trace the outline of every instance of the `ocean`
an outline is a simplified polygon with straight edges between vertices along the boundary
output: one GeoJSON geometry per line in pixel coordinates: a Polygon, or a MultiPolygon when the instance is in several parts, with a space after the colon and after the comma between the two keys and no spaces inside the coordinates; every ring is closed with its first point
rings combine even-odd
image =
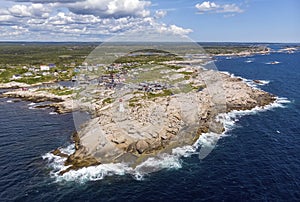
{"type": "MultiPolygon", "coordinates": [[[[131,170],[123,165],[105,165],[83,169],[62,177],[57,176],[56,172],[62,167],[61,159],[53,157],[49,152],[59,147],[70,153],[73,149],[70,137],[75,128],[72,114],[59,115],[52,113],[52,109],[33,109],[33,103],[0,98],[0,201],[155,201],[274,201],[300,201],[300,94],[300,51],[292,54],[282,53],[272,53],[268,55],[257,55],[249,57],[216,57],[215,64],[218,69],[246,79],[249,84],[278,96],[277,103],[265,109],[259,109],[241,113],[232,113],[227,115],[226,122],[227,131],[218,141],[216,146],[206,158],[200,160],[198,152],[201,146],[210,141],[211,136],[204,136],[199,142],[199,147],[185,148],[179,151],[185,150],[182,157],[174,156],[163,156],[161,160],[148,163],[159,168],[157,172],[149,173],[141,173],[131,170]],[[261,80],[263,85],[254,84],[253,79],[261,80]],[[279,64],[270,64],[277,60],[279,64]]],[[[271,44],[270,48],[279,49],[286,44],[271,44]]]]}

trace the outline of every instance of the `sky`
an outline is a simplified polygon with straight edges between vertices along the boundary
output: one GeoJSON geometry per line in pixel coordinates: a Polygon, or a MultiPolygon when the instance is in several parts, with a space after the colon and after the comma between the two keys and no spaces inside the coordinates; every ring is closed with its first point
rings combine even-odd
{"type": "Polygon", "coordinates": [[[187,36],[194,41],[205,42],[300,42],[300,0],[214,0],[210,1],[192,0],[0,0],[0,41],[94,41],[99,42],[132,30],[136,30],[142,33],[145,29],[153,29],[165,33],[187,36]]]}

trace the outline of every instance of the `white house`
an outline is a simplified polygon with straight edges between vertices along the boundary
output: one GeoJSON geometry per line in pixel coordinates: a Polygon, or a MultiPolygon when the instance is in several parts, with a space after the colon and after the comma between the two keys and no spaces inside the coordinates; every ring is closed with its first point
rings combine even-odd
{"type": "Polygon", "coordinates": [[[17,80],[22,78],[22,76],[18,74],[16,74],[12,76],[11,80],[17,80]]]}
{"type": "Polygon", "coordinates": [[[47,65],[40,65],[41,72],[42,71],[49,71],[50,69],[51,68],[47,65]]]}
{"type": "Polygon", "coordinates": [[[27,73],[22,74],[27,77],[32,76],[33,76],[33,73],[29,72],[25,72],[27,73]]]}

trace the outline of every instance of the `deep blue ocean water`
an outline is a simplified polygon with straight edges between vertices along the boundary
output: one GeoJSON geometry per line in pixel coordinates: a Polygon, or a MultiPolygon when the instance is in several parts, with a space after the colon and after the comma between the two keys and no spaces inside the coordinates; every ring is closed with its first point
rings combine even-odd
{"type": "Polygon", "coordinates": [[[224,57],[218,58],[215,64],[219,70],[226,71],[248,79],[256,79],[270,81],[268,85],[260,86],[263,90],[288,99],[290,103],[284,104],[285,108],[275,108],[267,111],[241,117],[236,124],[235,128],[227,132],[228,136],[219,140],[216,148],[204,159],[200,161],[196,154],[182,159],[182,168],[176,169],[166,169],[147,175],[140,182],[129,175],[118,176],[120,175],[108,176],[101,180],[82,183],[65,181],[57,182],[55,178],[50,177],[51,168],[42,156],[54,149],[61,146],[66,146],[70,144],[70,135],[75,129],[71,114],[59,115],[49,115],[50,109],[29,109],[29,102],[8,103],[6,99],[0,99],[0,201],[141,201],[194,201],[247,201],[251,200],[266,201],[300,201],[300,82],[300,52],[292,54],[280,53],[228,59],[224,57]],[[265,64],[274,61],[282,62],[275,65],[265,64]],[[250,58],[254,59],[252,63],[244,62],[250,58]]]}

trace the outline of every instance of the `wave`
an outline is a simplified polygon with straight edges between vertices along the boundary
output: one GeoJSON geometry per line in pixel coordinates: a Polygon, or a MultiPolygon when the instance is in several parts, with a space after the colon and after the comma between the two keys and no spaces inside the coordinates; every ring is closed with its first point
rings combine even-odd
{"type": "Polygon", "coordinates": [[[282,62],[277,61],[274,61],[270,62],[264,63],[270,65],[280,64],[282,62]]]}
{"type": "MultiPolygon", "coordinates": [[[[108,176],[119,175],[119,176],[128,175],[132,176],[135,180],[143,180],[145,176],[149,175],[150,173],[165,169],[178,169],[182,168],[182,159],[183,157],[187,158],[193,155],[198,155],[199,159],[204,159],[215,147],[219,139],[230,135],[228,132],[236,127],[236,122],[238,122],[240,118],[247,115],[251,115],[277,108],[285,108],[286,104],[291,102],[286,98],[280,98],[278,97],[275,102],[263,107],[256,107],[250,110],[239,111],[235,110],[228,113],[219,114],[216,119],[224,124],[225,131],[221,134],[211,133],[203,133],[193,145],[187,145],[182,147],[174,148],[170,154],[161,154],[157,156],[149,158],[134,168],[130,167],[125,163],[114,163],[104,164],[82,168],[78,170],[72,170],[61,175],[59,173],[69,167],[64,165],[66,158],[56,156],[49,152],[42,157],[43,159],[48,161],[48,165],[52,170],[49,175],[57,180],[57,182],[66,181],[72,181],[82,183],[89,181],[94,181],[101,180],[108,176]]],[[[60,148],[60,151],[65,154],[70,155],[75,152],[74,143],[64,148],[60,148]]]]}

